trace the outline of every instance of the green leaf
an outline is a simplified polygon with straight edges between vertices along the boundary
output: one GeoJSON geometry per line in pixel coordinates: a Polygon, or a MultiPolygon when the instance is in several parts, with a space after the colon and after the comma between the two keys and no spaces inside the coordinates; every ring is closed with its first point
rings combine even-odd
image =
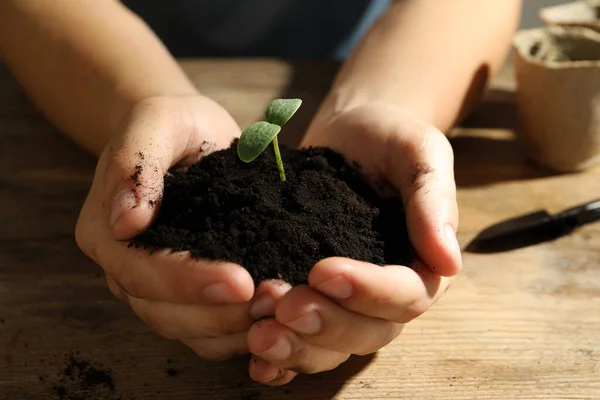
{"type": "Polygon", "coordinates": [[[243,161],[248,163],[254,160],[262,153],[281,130],[281,126],[263,121],[255,122],[243,131],[237,145],[237,150],[239,158],[243,161]]]}
{"type": "Polygon", "coordinates": [[[265,113],[265,117],[266,121],[272,124],[283,126],[296,112],[302,104],[302,99],[276,99],[271,102],[267,108],[265,113]]]}

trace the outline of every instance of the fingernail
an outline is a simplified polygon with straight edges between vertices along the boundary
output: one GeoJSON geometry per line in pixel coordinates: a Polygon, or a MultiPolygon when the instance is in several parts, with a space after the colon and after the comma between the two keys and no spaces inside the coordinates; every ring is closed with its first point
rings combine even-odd
{"type": "Polygon", "coordinates": [[[267,378],[265,378],[260,380],[261,382],[268,383],[274,382],[282,378],[285,372],[286,371],[275,366],[264,360],[260,359],[254,355],[251,356],[250,365],[254,364],[255,366],[251,368],[258,372],[262,370],[259,374],[267,378]]]}
{"type": "Polygon", "coordinates": [[[444,229],[444,239],[443,239],[447,247],[454,253],[458,253],[459,251],[459,246],[454,228],[450,225],[446,225],[444,229]]]}
{"type": "Polygon", "coordinates": [[[280,338],[278,342],[274,346],[262,353],[263,357],[273,360],[284,360],[290,357],[291,351],[291,345],[288,339],[284,338],[280,338]]]}
{"type": "Polygon", "coordinates": [[[272,378],[267,381],[267,383],[275,382],[283,377],[285,371],[282,369],[278,369],[277,374],[272,378]]]}
{"type": "Polygon", "coordinates": [[[275,312],[275,301],[271,295],[266,294],[261,296],[251,305],[250,310],[250,314],[253,318],[257,320],[269,316],[273,316],[275,312]]]}
{"type": "Polygon", "coordinates": [[[214,283],[204,288],[204,293],[205,297],[212,301],[222,303],[227,303],[236,302],[240,301],[239,297],[233,290],[231,286],[226,283],[214,283]]]}
{"type": "Polygon", "coordinates": [[[322,321],[320,315],[315,311],[311,311],[306,314],[300,318],[293,321],[285,324],[287,326],[297,332],[304,334],[310,335],[318,333],[322,327],[322,321]]]}
{"type": "Polygon", "coordinates": [[[321,292],[333,298],[339,299],[343,300],[351,297],[353,292],[353,288],[346,278],[340,275],[338,275],[323,282],[317,285],[316,284],[316,289],[321,292]]]}
{"type": "Polygon", "coordinates": [[[135,194],[133,190],[129,189],[124,189],[117,193],[117,194],[113,200],[110,218],[110,226],[113,227],[119,219],[123,213],[135,207],[137,203],[135,194]]]}

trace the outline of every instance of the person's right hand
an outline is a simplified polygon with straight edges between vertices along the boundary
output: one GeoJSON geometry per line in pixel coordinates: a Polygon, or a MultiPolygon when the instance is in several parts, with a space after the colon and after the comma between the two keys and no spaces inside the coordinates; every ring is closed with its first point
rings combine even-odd
{"type": "MultiPolygon", "coordinates": [[[[253,281],[246,269],[231,263],[194,260],[186,253],[157,252],[151,255],[146,250],[128,247],[128,241],[147,228],[158,211],[163,190],[163,176],[174,165],[189,165],[208,152],[228,147],[234,138],[240,135],[240,129],[230,115],[214,101],[202,96],[180,97],[158,97],[145,100],[134,107],[119,133],[112,138],[100,157],[91,189],[81,212],[76,229],[76,240],[83,252],[104,269],[110,291],[120,299],[127,301],[137,315],[160,334],[168,338],[181,340],[203,358],[220,359],[247,352],[246,333],[254,321],[249,312],[250,300],[255,293],[253,281]]],[[[252,310],[257,318],[274,311],[274,304],[264,304],[252,310]]],[[[286,290],[278,285],[261,285],[256,292],[257,297],[264,292],[286,290]]],[[[277,292],[272,294],[275,298],[280,297],[277,292]]]]}
{"type": "Polygon", "coordinates": [[[405,324],[422,315],[441,298],[462,266],[460,248],[455,234],[458,223],[458,214],[453,167],[454,156],[448,139],[431,124],[408,111],[386,103],[380,102],[363,105],[331,114],[323,113],[321,119],[315,119],[300,147],[326,146],[343,154],[347,160],[358,163],[363,173],[374,182],[387,185],[387,193],[395,195],[403,201],[407,221],[398,221],[398,229],[406,229],[418,255],[417,260],[407,265],[392,265],[380,266],[347,258],[333,257],[319,261],[310,271],[307,285],[298,285],[277,300],[275,317],[259,321],[248,332],[249,349],[256,358],[249,365],[251,378],[272,386],[287,384],[299,373],[310,374],[331,370],[346,361],[350,356],[371,354],[386,346],[400,334],[405,324]]]}

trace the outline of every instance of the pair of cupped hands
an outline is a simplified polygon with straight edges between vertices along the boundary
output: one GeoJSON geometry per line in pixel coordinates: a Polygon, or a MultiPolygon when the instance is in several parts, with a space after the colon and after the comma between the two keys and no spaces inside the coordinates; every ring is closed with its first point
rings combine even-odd
{"type": "Polygon", "coordinates": [[[420,259],[412,266],[392,265],[382,267],[345,258],[329,258],[318,262],[310,272],[308,285],[292,287],[285,282],[267,281],[256,287],[246,269],[232,263],[195,260],[186,254],[163,251],[150,255],[145,250],[128,247],[128,241],[147,228],[158,211],[163,187],[163,177],[170,168],[193,164],[203,154],[199,150],[208,143],[214,150],[229,147],[241,130],[228,112],[215,102],[201,95],[151,98],[138,103],[129,114],[119,133],[113,137],[100,156],[92,186],[77,222],[76,239],[83,252],[103,268],[111,292],[129,305],[142,320],[164,337],[181,341],[202,358],[218,360],[249,353],[253,355],[248,368],[251,379],[269,385],[283,385],[299,374],[311,374],[336,368],[352,355],[368,355],[387,345],[399,335],[405,324],[428,310],[441,296],[461,267],[461,256],[455,233],[458,221],[453,170],[453,152],[445,136],[431,125],[407,112],[387,104],[370,104],[332,113],[313,122],[300,146],[327,146],[358,162],[372,179],[386,180],[402,198],[407,215],[407,229],[420,259]],[[130,177],[137,172],[137,185],[130,177]]]}

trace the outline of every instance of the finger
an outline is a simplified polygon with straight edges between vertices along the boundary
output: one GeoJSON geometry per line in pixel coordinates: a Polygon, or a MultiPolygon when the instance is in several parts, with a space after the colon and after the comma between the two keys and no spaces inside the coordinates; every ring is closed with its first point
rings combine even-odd
{"type": "Polygon", "coordinates": [[[143,102],[133,110],[127,123],[124,135],[111,145],[113,149],[109,156],[108,168],[103,181],[107,203],[111,205],[108,217],[115,237],[119,240],[130,239],[145,230],[156,214],[163,190],[163,177],[171,167],[183,160],[188,163],[197,160],[201,153],[203,145],[209,144],[216,149],[227,147],[231,144],[231,139],[240,130],[229,115],[209,116],[220,123],[208,124],[208,118],[190,118],[201,110],[211,110],[226,114],[220,107],[216,107],[211,100],[198,96],[194,100],[198,103],[196,110],[190,110],[189,98],[183,97],[179,100],[155,98],[143,102]]]}
{"type": "Polygon", "coordinates": [[[443,294],[447,289],[453,278],[440,276],[421,264],[416,264],[411,268],[403,266],[379,266],[346,258],[339,258],[335,257],[323,260],[315,265],[311,270],[308,278],[310,287],[332,299],[346,309],[364,315],[401,323],[406,323],[427,311],[443,294]]]}
{"type": "MultiPolygon", "coordinates": [[[[131,247],[127,244],[113,239],[110,229],[100,215],[87,216],[85,223],[78,223],[76,234],[77,243],[87,256],[100,265],[113,280],[132,297],[173,302],[196,303],[225,303],[244,302],[250,300],[254,291],[254,283],[249,273],[240,266],[232,263],[193,259],[188,252],[173,253],[167,249],[150,254],[144,250],[131,247]]],[[[86,207],[88,212],[94,213],[91,207],[86,207]]]]}
{"type": "Polygon", "coordinates": [[[135,313],[145,322],[162,336],[171,339],[213,338],[238,333],[247,332],[254,321],[248,314],[248,304],[222,305],[201,305],[181,304],[139,299],[129,297],[129,303],[135,313]]]}
{"type": "Polygon", "coordinates": [[[217,147],[226,146],[239,128],[223,109],[210,100],[196,96],[198,108],[188,104],[188,99],[183,100],[184,106],[172,100],[152,99],[141,104],[132,114],[124,135],[110,143],[100,160],[93,184],[77,224],[76,239],[81,250],[100,265],[125,292],[134,297],[173,302],[217,303],[245,302],[252,297],[254,285],[249,274],[242,267],[229,263],[215,263],[190,259],[188,252],[171,254],[167,250],[150,255],[145,251],[137,250],[115,240],[133,236],[147,225],[156,211],[150,202],[159,199],[162,192],[162,177],[169,167],[180,160],[197,157],[204,141],[217,147]],[[123,196],[127,205],[117,207],[125,227],[113,229],[110,219],[115,197],[124,190],[136,191],[123,196]],[[212,108],[213,112],[208,118],[197,118],[198,110],[212,108]]]}
{"type": "MultiPolygon", "coordinates": [[[[403,200],[407,216],[406,222],[411,241],[420,257],[426,265],[441,275],[450,276],[456,275],[461,267],[460,249],[456,240],[456,231],[458,224],[458,212],[453,167],[453,152],[447,139],[440,131],[411,114],[384,103],[378,103],[356,108],[345,114],[342,124],[335,129],[343,129],[343,135],[328,136],[327,145],[337,150],[363,166],[365,172],[377,178],[385,177],[400,193],[403,200]],[[360,141],[360,146],[355,145],[360,141]]],[[[319,144],[323,141],[322,137],[310,136],[318,133],[319,129],[310,131],[302,146],[319,144]]]]}
{"type": "Polygon", "coordinates": [[[449,276],[457,275],[461,267],[460,249],[456,237],[456,232],[458,225],[458,212],[453,167],[453,153],[447,138],[435,128],[415,119],[403,118],[394,126],[397,132],[389,135],[387,148],[386,167],[392,184],[399,189],[405,206],[409,236],[420,258],[431,268],[440,275],[449,276]]]}
{"type": "Polygon", "coordinates": [[[174,253],[163,251],[149,255],[144,251],[133,248],[128,248],[126,244],[112,240],[99,242],[93,259],[102,266],[120,288],[132,297],[178,303],[217,304],[246,302],[251,299],[254,291],[254,283],[249,273],[240,266],[232,263],[193,259],[188,253],[174,253]]]}
{"type": "Polygon", "coordinates": [[[256,320],[266,317],[270,317],[275,315],[276,303],[293,287],[288,283],[281,280],[268,280],[260,283],[255,292],[249,311],[251,316],[256,320]]]}
{"type": "Polygon", "coordinates": [[[284,370],[292,370],[299,373],[310,374],[331,370],[338,366],[349,358],[349,354],[343,353],[314,345],[306,341],[299,335],[272,319],[266,319],[257,322],[251,327],[248,333],[248,348],[251,353],[271,364],[284,370]]]}
{"type": "Polygon", "coordinates": [[[402,329],[402,325],[381,319],[370,317],[347,310],[311,288],[303,285],[293,288],[279,303],[276,310],[276,320],[300,335],[311,344],[316,345],[339,352],[361,355],[369,354],[385,346],[398,336],[402,329]]]}
{"type": "MultiPolygon", "coordinates": [[[[132,297],[171,302],[196,303],[225,303],[244,302],[250,300],[254,291],[254,283],[249,273],[240,266],[232,263],[193,259],[188,252],[173,253],[168,250],[158,251],[151,254],[144,249],[138,249],[126,243],[115,240],[100,207],[92,207],[87,201],[76,228],[76,239],[79,246],[85,254],[101,266],[108,275],[125,291],[132,297]]],[[[94,184],[89,197],[96,197],[98,189],[94,184]]]]}
{"type": "Polygon", "coordinates": [[[247,333],[239,333],[237,334],[224,336],[216,338],[188,339],[184,339],[180,341],[190,348],[202,359],[217,361],[229,359],[233,357],[243,355],[248,353],[247,340],[247,333]]]}
{"type": "Polygon", "coordinates": [[[251,378],[257,382],[270,386],[276,386],[283,385],[289,382],[298,375],[293,371],[283,369],[275,366],[253,355],[249,363],[249,374],[251,378]]]}

